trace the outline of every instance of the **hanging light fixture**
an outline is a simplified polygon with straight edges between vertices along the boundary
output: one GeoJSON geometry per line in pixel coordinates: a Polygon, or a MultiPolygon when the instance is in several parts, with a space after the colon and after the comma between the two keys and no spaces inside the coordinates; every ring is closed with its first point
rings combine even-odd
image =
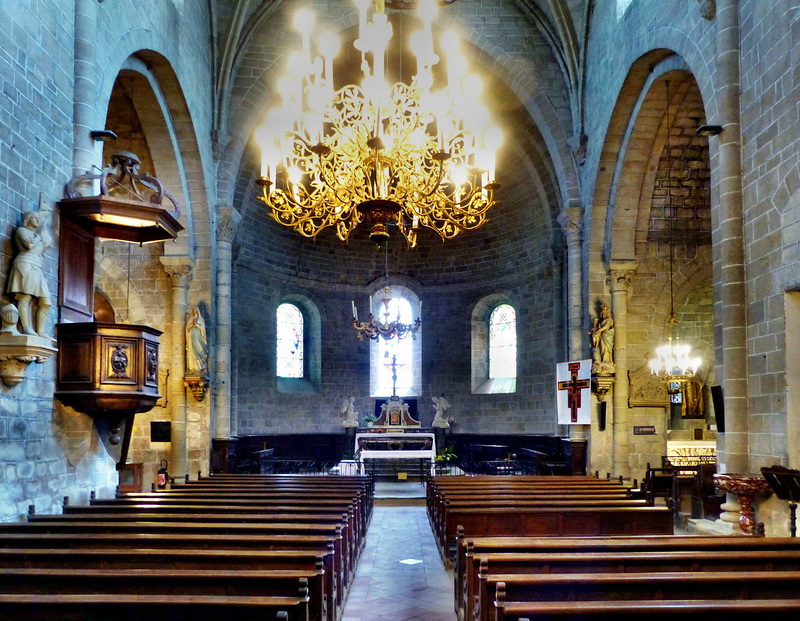
{"type": "Polygon", "coordinates": [[[454,33],[445,33],[441,48],[448,50],[446,86],[435,87],[432,67],[440,61],[433,47],[432,24],[436,11],[435,0],[418,0],[423,30],[412,35],[411,46],[417,58],[417,73],[409,85],[400,81],[391,86],[385,80],[385,57],[392,31],[383,0],[356,0],[359,10],[359,37],[353,45],[361,52],[362,86],[349,84],[335,91],[332,63],[340,44],[330,31],[317,36],[319,56],[311,55],[313,16],[307,9],[298,12],[295,23],[302,36],[302,51],[290,56],[289,74],[277,82],[284,106],[271,111],[256,135],[262,154],[259,198],[270,207],[272,218],[309,238],[332,226],[343,242],[364,218],[371,225],[370,240],[380,244],[388,239],[387,225],[395,225],[411,248],[415,245],[419,227],[433,228],[444,240],[485,224],[487,210],[495,204],[495,153],[501,142],[500,130],[491,126],[487,110],[478,102],[482,84],[477,76],[467,74],[467,62],[458,53],[458,39],[454,33]]]}
{"type": "Polygon", "coordinates": [[[384,287],[383,306],[383,322],[379,321],[371,312],[366,322],[359,322],[357,310],[354,300],[352,303],[353,325],[357,332],[358,339],[363,341],[365,337],[375,341],[382,337],[387,341],[393,339],[401,340],[410,334],[412,339],[421,326],[421,318],[417,318],[414,324],[405,324],[400,321],[400,309],[398,304],[396,308],[395,319],[390,321],[391,312],[390,307],[391,300],[388,269],[388,244],[384,247],[385,259],[385,271],[386,283],[384,287]]]}
{"type": "Polygon", "coordinates": [[[685,344],[681,344],[677,332],[678,321],[675,317],[674,308],[674,298],[673,265],[674,261],[673,232],[675,216],[675,210],[672,204],[670,184],[672,176],[670,135],[671,127],[669,115],[670,98],[669,93],[669,81],[666,81],[666,114],[667,134],[666,138],[667,156],[667,205],[670,210],[669,223],[669,267],[670,289],[670,318],[668,323],[670,332],[667,343],[660,346],[656,349],[656,358],[651,359],[649,363],[652,374],[658,376],[667,384],[668,394],[677,394],[681,389],[681,385],[689,381],[696,373],[702,362],[700,358],[691,356],[691,347],[685,344]]]}

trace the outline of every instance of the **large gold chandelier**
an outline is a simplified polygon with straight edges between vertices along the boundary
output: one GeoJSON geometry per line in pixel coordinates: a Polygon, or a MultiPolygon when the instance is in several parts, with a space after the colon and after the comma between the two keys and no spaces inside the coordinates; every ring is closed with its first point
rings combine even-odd
{"type": "Polygon", "coordinates": [[[370,239],[381,245],[388,237],[387,225],[394,224],[413,248],[419,227],[432,228],[445,240],[485,223],[487,210],[495,204],[495,153],[501,141],[500,131],[492,126],[487,110],[477,101],[482,86],[477,76],[467,74],[467,62],[458,52],[458,40],[454,32],[443,35],[442,47],[447,50],[447,84],[435,91],[432,67],[440,61],[433,47],[432,22],[436,12],[435,0],[418,0],[423,29],[412,36],[410,44],[417,58],[417,72],[409,85],[400,81],[390,86],[385,79],[385,54],[392,35],[383,0],[356,0],[360,14],[359,38],[353,44],[361,52],[362,86],[349,84],[335,91],[332,63],[340,44],[330,31],[317,36],[319,56],[311,54],[312,13],[301,9],[294,22],[302,36],[302,50],[289,57],[289,73],[277,83],[283,106],[269,112],[265,124],[255,133],[262,152],[259,198],[271,208],[271,217],[307,237],[315,237],[322,229],[333,226],[339,239],[346,241],[352,230],[365,218],[371,226],[370,239]]]}

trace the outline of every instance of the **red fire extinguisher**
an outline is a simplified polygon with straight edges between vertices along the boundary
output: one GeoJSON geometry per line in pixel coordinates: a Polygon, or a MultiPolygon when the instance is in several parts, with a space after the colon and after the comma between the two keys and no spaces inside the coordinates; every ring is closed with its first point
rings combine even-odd
{"type": "Polygon", "coordinates": [[[167,460],[162,460],[160,463],[161,467],[157,472],[157,485],[159,489],[165,489],[167,484],[168,475],[167,464],[168,464],[167,460]]]}

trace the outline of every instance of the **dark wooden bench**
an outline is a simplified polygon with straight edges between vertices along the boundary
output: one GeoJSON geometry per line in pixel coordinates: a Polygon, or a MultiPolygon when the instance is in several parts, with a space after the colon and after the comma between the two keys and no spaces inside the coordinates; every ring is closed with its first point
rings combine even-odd
{"type": "Polygon", "coordinates": [[[301,597],[256,596],[252,597],[185,595],[120,595],[112,592],[104,594],[0,594],[0,621],[143,621],[217,621],[231,617],[239,621],[308,621],[308,599],[301,597]]]}
{"type": "Polygon", "coordinates": [[[459,532],[468,537],[485,536],[595,536],[612,535],[621,536],[663,534],[673,534],[673,514],[667,507],[636,506],[632,507],[598,507],[588,506],[558,507],[458,508],[451,511],[444,537],[439,540],[440,549],[447,560],[450,547],[456,543],[456,536],[459,532]]]}
{"type": "Polygon", "coordinates": [[[454,580],[456,612],[463,618],[466,609],[471,607],[479,588],[480,558],[497,562],[495,573],[526,572],[525,566],[532,572],[579,572],[622,571],[628,566],[638,568],[647,563],[663,571],[692,569],[696,570],[708,567],[720,570],[733,568],[728,562],[738,551],[752,555],[746,559],[754,569],[800,569],[794,565],[800,553],[800,539],[784,538],[756,538],[740,536],[712,537],[643,536],[639,537],[493,537],[461,538],[459,541],[454,580]],[[637,560],[636,555],[645,555],[637,560]]]}
{"type": "MultiPolygon", "coordinates": [[[[507,599],[515,601],[577,601],[606,599],[617,600],[634,599],[645,600],[692,599],[779,598],[796,597],[800,589],[800,557],[775,559],[780,571],[770,570],[770,564],[758,560],[758,553],[750,552],[731,553],[738,556],[743,563],[740,569],[729,559],[727,563],[695,563],[696,570],[690,557],[679,558],[680,553],[655,553],[662,558],[642,559],[618,559],[615,567],[613,555],[605,555],[606,559],[590,559],[586,564],[564,562],[561,568],[542,564],[548,571],[537,572],[535,561],[527,573],[501,573],[483,558],[478,591],[464,611],[464,618],[479,621],[488,621],[493,618],[493,604],[499,584],[504,582],[507,599]],[[595,562],[604,570],[594,573],[595,562]],[[748,580],[752,580],[752,588],[748,588],[748,580]]],[[[650,556],[641,552],[638,556],[650,556]]]]}
{"type": "MultiPolygon", "coordinates": [[[[288,504],[306,504],[317,499],[321,501],[320,506],[324,504],[332,505],[338,502],[352,503],[354,515],[359,516],[364,529],[368,525],[373,509],[373,491],[364,483],[353,483],[337,487],[329,483],[319,484],[310,481],[303,485],[264,484],[252,485],[227,483],[222,485],[182,485],[149,493],[137,493],[117,494],[116,498],[125,501],[141,501],[169,502],[165,499],[228,501],[227,504],[271,503],[283,499],[288,504]]],[[[324,477],[331,480],[336,477],[324,477]]]]}
{"type": "Polygon", "coordinates": [[[274,551],[299,550],[332,555],[336,598],[329,607],[333,613],[343,606],[342,598],[348,584],[342,570],[340,538],[337,553],[336,538],[323,535],[280,534],[274,535],[239,535],[215,534],[212,538],[206,535],[186,533],[180,535],[144,532],[122,533],[111,533],[83,532],[79,534],[66,530],[57,533],[37,532],[0,532],[0,549],[15,548],[41,548],[72,549],[89,548],[113,550],[134,548],[157,549],[162,548],[200,550],[269,550],[274,551]]]}
{"type": "Polygon", "coordinates": [[[219,577],[242,570],[261,571],[289,570],[302,572],[308,583],[308,614],[312,620],[333,619],[337,610],[335,584],[330,573],[326,571],[330,566],[330,560],[327,554],[300,550],[229,550],[207,549],[203,550],[170,548],[154,549],[132,548],[112,549],[94,548],[66,549],[35,548],[0,548],[0,569],[12,569],[73,570],[79,573],[83,570],[138,570],[142,573],[158,570],[205,570],[210,574],[216,573],[219,577]]]}
{"type": "Polygon", "coordinates": [[[322,513],[246,512],[219,512],[213,507],[203,507],[202,511],[190,511],[184,508],[179,511],[164,511],[154,508],[146,512],[136,510],[111,512],[105,511],[95,511],[88,507],[81,507],[90,511],[76,512],[72,509],[62,515],[28,515],[29,523],[75,523],[83,521],[109,523],[141,522],[184,523],[257,525],[273,523],[296,524],[302,526],[299,530],[303,532],[303,526],[326,525],[341,526],[342,537],[346,544],[347,556],[342,557],[346,565],[348,574],[353,571],[361,546],[354,531],[352,514],[322,513]]]}
{"type": "MultiPolygon", "coordinates": [[[[520,514],[532,510],[550,510],[590,508],[591,509],[649,507],[648,501],[627,498],[613,499],[577,496],[566,499],[557,498],[549,499],[528,499],[512,500],[488,498],[473,500],[447,500],[441,504],[436,514],[431,517],[432,528],[444,545],[454,542],[458,525],[466,526],[472,516],[479,512],[490,511],[499,513],[506,512],[520,514]]],[[[521,531],[510,531],[509,534],[534,534],[538,531],[523,530],[521,531]]]]}
{"type": "Polygon", "coordinates": [[[503,598],[496,601],[496,621],[614,621],[625,619],[646,619],[650,621],[716,621],[724,619],[734,619],[738,621],[764,621],[765,617],[772,621],[796,621],[800,612],[800,600],[767,599],[698,601],[688,599],[656,602],[650,601],[629,601],[607,600],[600,602],[512,602],[503,598]]]}

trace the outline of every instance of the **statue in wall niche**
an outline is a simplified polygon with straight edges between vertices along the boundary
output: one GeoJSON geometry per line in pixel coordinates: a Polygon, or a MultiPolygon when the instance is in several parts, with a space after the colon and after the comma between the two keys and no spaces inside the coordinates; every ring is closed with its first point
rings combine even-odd
{"type": "Polygon", "coordinates": [[[13,295],[19,312],[19,320],[23,334],[46,337],[45,326],[48,313],[51,307],[50,294],[43,270],[44,253],[52,244],[52,238],[44,225],[45,219],[52,212],[41,210],[25,212],[22,217],[22,225],[16,229],[14,239],[18,253],[13,261],[8,280],[7,293],[13,295]],[[38,303],[35,323],[33,317],[32,298],[36,298],[38,303]]]}
{"type": "Polygon", "coordinates": [[[208,371],[208,346],[205,322],[198,308],[194,306],[190,309],[186,327],[186,370],[187,374],[198,375],[207,375],[208,371]]]}
{"type": "Polygon", "coordinates": [[[345,419],[342,424],[345,427],[359,427],[358,414],[354,408],[354,396],[350,396],[342,402],[341,413],[345,415],[345,419]]]}
{"type": "Polygon", "coordinates": [[[610,311],[607,305],[603,305],[600,318],[594,318],[592,328],[590,333],[592,341],[592,355],[594,363],[613,365],[613,354],[615,333],[614,322],[610,315],[610,311]]]}
{"type": "Polygon", "coordinates": [[[446,410],[453,406],[445,399],[443,394],[439,397],[432,397],[436,414],[432,423],[432,427],[437,428],[449,428],[450,424],[445,417],[446,410]]]}

